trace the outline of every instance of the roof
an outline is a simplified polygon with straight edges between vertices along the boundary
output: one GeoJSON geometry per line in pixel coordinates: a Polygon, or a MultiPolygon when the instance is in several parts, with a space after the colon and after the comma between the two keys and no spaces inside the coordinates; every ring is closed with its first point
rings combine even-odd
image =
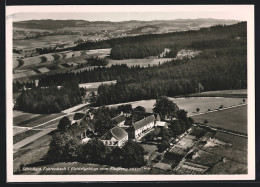
{"type": "Polygon", "coordinates": [[[152,122],[154,122],[155,118],[154,119],[154,115],[150,115],[152,116],[149,116],[137,122],[133,125],[135,130],[137,130],[147,125],[152,122]]]}
{"type": "Polygon", "coordinates": [[[115,128],[110,129],[110,131],[106,132],[101,138],[101,139],[106,140],[108,140],[112,138],[113,137],[118,140],[120,140],[124,138],[124,137],[128,135],[128,134],[124,129],[117,127],[113,127],[115,128]]]}
{"type": "Polygon", "coordinates": [[[122,139],[129,134],[123,129],[118,127],[115,127],[110,130],[113,136],[118,140],[122,139]]]}
{"type": "Polygon", "coordinates": [[[162,170],[166,170],[164,171],[168,170],[172,170],[172,168],[170,164],[162,163],[157,163],[152,167],[157,168],[162,170]]]}
{"type": "Polygon", "coordinates": [[[118,123],[120,123],[126,120],[126,117],[123,115],[119,115],[121,116],[118,116],[112,119],[113,120],[114,120],[118,123]]]}
{"type": "Polygon", "coordinates": [[[161,126],[162,127],[166,125],[166,122],[161,121],[157,121],[156,124],[156,126],[161,126]]]}

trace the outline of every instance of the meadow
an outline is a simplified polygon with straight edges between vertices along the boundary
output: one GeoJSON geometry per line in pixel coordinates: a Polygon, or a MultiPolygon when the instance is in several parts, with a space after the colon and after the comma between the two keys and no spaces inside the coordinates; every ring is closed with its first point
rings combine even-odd
{"type": "Polygon", "coordinates": [[[224,110],[197,115],[192,117],[196,123],[197,122],[198,122],[203,124],[205,120],[209,121],[207,125],[214,127],[223,129],[240,133],[245,134],[247,134],[247,105],[244,106],[241,106],[224,110]]]}
{"type": "MultiPolygon", "coordinates": [[[[213,110],[219,109],[220,106],[223,105],[223,107],[228,107],[242,104],[244,103],[242,98],[214,97],[181,97],[173,98],[169,97],[170,100],[177,104],[180,109],[185,109],[188,113],[188,115],[192,115],[209,111],[210,108],[211,112],[213,110]],[[199,108],[199,112],[197,112],[196,108],[199,108]]],[[[143,100],[125,103],[116,104],[112,105],[106,105],[109,107],[115,107],[124,104],[131,104],[133,108],[134,108],[138,106],[142,106],[147,109],[146,110],[147,112],[151,112],[156,101],[155,99],[150,99],[152,100],[143,100]]],[[[248,99],[245,99],[245,103],[246,101],[248,99]]]]}

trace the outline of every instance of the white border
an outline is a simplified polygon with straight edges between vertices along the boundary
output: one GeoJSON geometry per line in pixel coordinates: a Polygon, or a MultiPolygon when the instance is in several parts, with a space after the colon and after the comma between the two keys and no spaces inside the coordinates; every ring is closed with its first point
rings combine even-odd
{"type": "Polygon", "coordinates": [[[254,5],[168,5],[160,6],[156,5],[150,6],[144,5],[140,6],[134,5],[123,5],[121,6],[117,5],[95,6],[97,5],[85,6],[80,6],[71,5],[67,6],[14,6],[6,7],[6,88],[6,98],[7,102],[6,111],[7,123],[6,127],[7,141],[7,182],[46,182],[85,181],[186,181],[195,180],[193,181],[202,180],[255,180],[255,77],[254,79],[255,72],[254,65],[255,61],[254,32],[254,5]],[[248,46],[248,174],[244,175],[68,175],[65,177],[62,175],[46,175],[42,176],[36,175],[13,175],[13,134],[12,97],[13,99],[12,90],[12,26],[13,16],[18,13],[23,12],[87,12],[152,12],[150,11],[159,12],[166,11],[170,12],[193,11],[191,12],[210,11],[231,11],[235,9],[239,9],[247,21],[248,41],[247,48],[248,46]]]}

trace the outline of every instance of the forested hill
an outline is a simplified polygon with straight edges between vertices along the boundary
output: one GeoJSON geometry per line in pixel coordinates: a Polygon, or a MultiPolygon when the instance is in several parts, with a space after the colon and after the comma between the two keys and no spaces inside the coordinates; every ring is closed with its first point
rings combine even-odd
{"type": "Polygon", "coordinates": [[[247,88],[247,44],[246,23],[242,22],[231,26],[217,26],[197,31],[192,31],[162,35],[156,35],[148,40],[143,39],[143,42],[136,42],[137,40],[132,40],[131,45],[142,46],[152,42],[159,41],[163,46],[170,43],[177,49],[184,49],[188,48],[202,51],[201,54],[192,59],[176,60],[171,61],[159,66],[147,67],[149,68],[133,67],[130,68],[125,65],[97,68],[93,70],[85,71],[77,74],[71,73],[53,75],[40,79],[39,85],[43,86],[47,86],[51,84],[61,85],[65,81],[74,80],[79,83],[82,82],[89,82],[113,80],[117,79],[117,84],[108,86],[100,86],[98,90],[99,95],[97,99],[97,105],[101,105],[131,101],[143,99],[147,99],[156,98],[163,95],[170,96],[174,96],[193,93],[197,91],[199,81],[204,87],[204,91],[236,89],[243,89],[247,88]]]}

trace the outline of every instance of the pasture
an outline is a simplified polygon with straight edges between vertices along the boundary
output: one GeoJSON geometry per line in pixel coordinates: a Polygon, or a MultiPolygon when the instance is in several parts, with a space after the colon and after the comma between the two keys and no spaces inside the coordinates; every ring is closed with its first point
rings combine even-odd
{"type": "Polygon", "coordinates": [[[213,127],[220,128],[227,130],[234,131],[240,133],[247,134],[247,105],[243,105],[245,106],[241,106],[233,108],[223,110],[214,112],[207,113],[199,115],[193,116],[194,121],[200,123],[204,123],[204,119],[208,121],[208,125],[213,127]]]}

